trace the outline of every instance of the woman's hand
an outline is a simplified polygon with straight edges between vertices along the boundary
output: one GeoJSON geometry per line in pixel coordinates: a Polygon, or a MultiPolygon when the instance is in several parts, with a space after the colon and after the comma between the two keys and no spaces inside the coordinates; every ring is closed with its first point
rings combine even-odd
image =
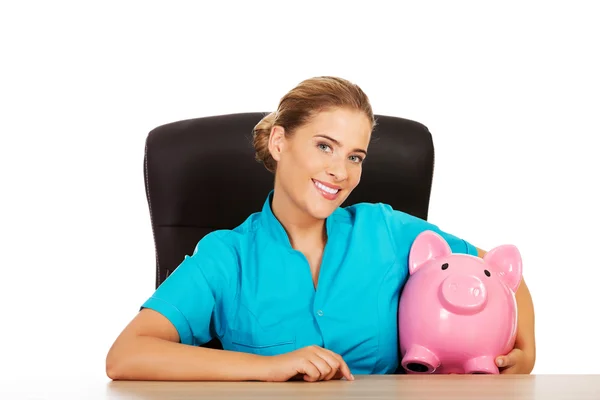
{"type": "Polygon", "coordinates": [[[273,356],[269,356],[265,358],[265,381],[281,382],[290,380],[303,379],[309,382],[346,378],[348,380],[354,380],[349,368],[341,356],[329,350],[314,345],[299,349],[289,353],[273,356]]]}
{"type": "Polygon", "coordinates": [[[529,374],[532,372],[534,365],[534,356],[518,348],[515,348],[506,355],[497,357],[496,362],[501,374],[529,374]]]}

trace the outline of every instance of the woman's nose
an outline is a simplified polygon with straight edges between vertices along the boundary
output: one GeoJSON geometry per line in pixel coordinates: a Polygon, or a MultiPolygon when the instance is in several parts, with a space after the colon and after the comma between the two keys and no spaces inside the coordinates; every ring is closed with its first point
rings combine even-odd
{"type": "Polygon", "coordinates": [[[327,170],[327,172],[330,176],[334,177],[335,180],[340,181],[347,179],[348,175],[348,174],[345,163],[342,161],[333,161],[329,166],[327,170]]]}

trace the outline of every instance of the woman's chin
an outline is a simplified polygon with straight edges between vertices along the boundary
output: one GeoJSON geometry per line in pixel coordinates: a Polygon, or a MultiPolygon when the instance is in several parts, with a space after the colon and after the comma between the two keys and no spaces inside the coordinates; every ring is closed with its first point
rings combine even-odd
{"type": "Polygon", "coordinates": [[[335,211],[338,206],[339,201],[328,201],[323,200],[315,202],[308,204],[308,211],[314,218],[319,219],[326,219],[335,211]]]}

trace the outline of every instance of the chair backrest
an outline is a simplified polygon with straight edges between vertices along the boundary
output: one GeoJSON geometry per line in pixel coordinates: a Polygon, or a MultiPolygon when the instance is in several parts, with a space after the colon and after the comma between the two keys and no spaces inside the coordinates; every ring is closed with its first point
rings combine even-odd
{"type": "MultiPolygon", "coordinates": [[[[144,163],[145,185],[155,243],[156,261],[156,288],[182,262],[186,254],[191,254],[199,240],[205,235],[216,229],[231,229],[242,223],[253,212],[260,211],[268,193],[273,187],[273,175],[254,159],[254,150],[252,144],[252,129],[266,113],[255,112],[215,116],[179,121],[156,127],[147,136],[144,163]]],[[[363,202],[384,202],[397,209],[427,220],[434,165],[434,149],[431,135],[427,127],[418,122],[396,117],[376,115],[377,123],[369,148],[369,155],[363,166],[361,182],[342,206],[363,202]]]]}

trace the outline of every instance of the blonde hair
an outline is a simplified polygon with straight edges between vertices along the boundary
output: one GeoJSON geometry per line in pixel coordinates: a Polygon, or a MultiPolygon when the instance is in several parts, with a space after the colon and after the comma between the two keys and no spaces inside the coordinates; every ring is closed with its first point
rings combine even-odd
{"type": "Polygon", "coordinates": [[[276,169],[276,162],[272,157],[268,147],[268,143],[272,128],[276,125],[284,128],[286,136],[292,135],[296,129],[307,123],[317,113],[335,108],[345,108],[364,112],[371,122],[373,129],[376,124],[373,112],[368,97],[357,85],[338,77],[323,76],[311,78],[303,81],[290,91],[280,100],[277,110],[265,116],[253,129],[253,143],[255,150],[255,157],[257,161],[262,163],[270,172],[274,173],[276,169]]]}

